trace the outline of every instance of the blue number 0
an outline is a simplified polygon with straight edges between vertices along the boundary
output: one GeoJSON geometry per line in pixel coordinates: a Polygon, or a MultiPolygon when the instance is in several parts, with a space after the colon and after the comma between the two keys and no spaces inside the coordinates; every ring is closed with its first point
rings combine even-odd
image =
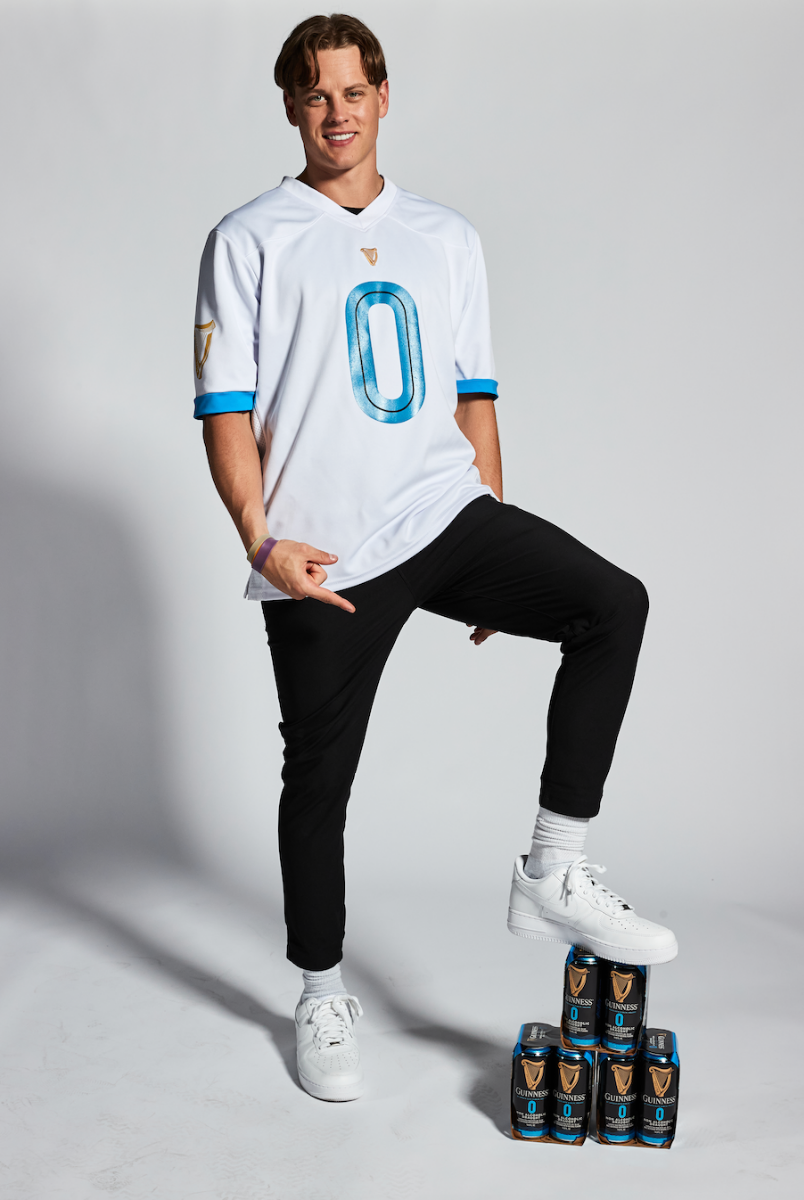
{"type": "Polygon", "coordinates": [[[394,283],[369,281],[354,287],[346,302],[346,318],[352,386],[356,401],[365,414],[380,422],[399,423],[411,419],[420,409],[425,397],[425,385],[417,310],[414,300],[404,288],[394,283]],[[402,378],[402,393],[395,399],[384,397],[378,389],[368,316],[370,308],[376,304],[388,304],[394,314],[402,378]]]}

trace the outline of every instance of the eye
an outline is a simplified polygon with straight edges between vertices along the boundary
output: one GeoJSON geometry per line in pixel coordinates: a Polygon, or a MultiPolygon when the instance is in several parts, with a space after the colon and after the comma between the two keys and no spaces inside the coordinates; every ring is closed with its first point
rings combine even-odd
{"type": "Polygon", "coordinates": [[[314,94],[308,97],[308,103],[312,104],[317,103],[324,100],[323,94],[314,94]]]}

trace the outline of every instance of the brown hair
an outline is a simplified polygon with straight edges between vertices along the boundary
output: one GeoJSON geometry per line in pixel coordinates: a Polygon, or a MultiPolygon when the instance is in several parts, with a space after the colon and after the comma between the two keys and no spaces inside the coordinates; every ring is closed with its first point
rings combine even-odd
{"type": "Polygon", "coordinates": [[[353,45],[359,47],[364,73],[369,84],[377,87],[388,77],[383,51],[379,41],[363,22],[347,14],[333,13],[329,17],[322,15],[310,17],[297,25],[285,41],[275,65],[274,77],[277,85],[293,97],[295,87],[309,88],[317,86],[320,76],[318,51],[341,49],[353,45]]]}

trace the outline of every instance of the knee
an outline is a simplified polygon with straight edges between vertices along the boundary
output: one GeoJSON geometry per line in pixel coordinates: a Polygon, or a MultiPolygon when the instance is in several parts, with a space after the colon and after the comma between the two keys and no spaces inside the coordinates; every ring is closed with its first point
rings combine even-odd
{"type": "Polygon", "coordinates": [[[618,571],[617,577],[608,591],[607,606],[609,614],[619,623],[624,622],[633,627],[641,629],[645,626],[649,609],[649,599],[647,590],[641,580],[622,571],[618,571]]]}

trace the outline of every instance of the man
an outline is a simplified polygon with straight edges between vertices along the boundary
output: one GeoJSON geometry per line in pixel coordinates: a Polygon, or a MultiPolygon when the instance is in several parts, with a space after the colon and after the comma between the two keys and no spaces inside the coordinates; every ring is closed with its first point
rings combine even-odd
{"type": "Polygon", "coordinates": [[[631,687],[648,608],[644,586],[549,523],[504,503],[494,403],[497,397],[483,258],[475,230],[458,213],[399,189],[376,170],[376,138],[390,98],[383,54],[376,37],[354,17],[312,17],[292,30],[274,70],[289,120],[300,132],[307,162],[304,171],[224,218],[209,237],[202,261],[196,322],[196,402],[214,482],[237,527],[252,566],[246,595],[262,602],[280,702],[285,752],[279,827],[289,958],[303,970],[304,989],[296,1013],[299,1078],[306,1091],[323,1100],[351,1100],[362,1093],[362,1074],[354,1027],[361,1005],[345,990],[340,973],[344,924],[343,834],[347,802],[381,670],[403,625],[417,606],[475,627],[470,639],[479,647],[496,631],[560,642],[563,655],[548,714],[548,744],[531,852],[515,862],[508,927],[522,936],[578,943],[611,959],[641,963],[665,962],[678,952],[672,932],[643,919],[591,876],[583,851],[588,820],[596,814],[631,687]]]}

